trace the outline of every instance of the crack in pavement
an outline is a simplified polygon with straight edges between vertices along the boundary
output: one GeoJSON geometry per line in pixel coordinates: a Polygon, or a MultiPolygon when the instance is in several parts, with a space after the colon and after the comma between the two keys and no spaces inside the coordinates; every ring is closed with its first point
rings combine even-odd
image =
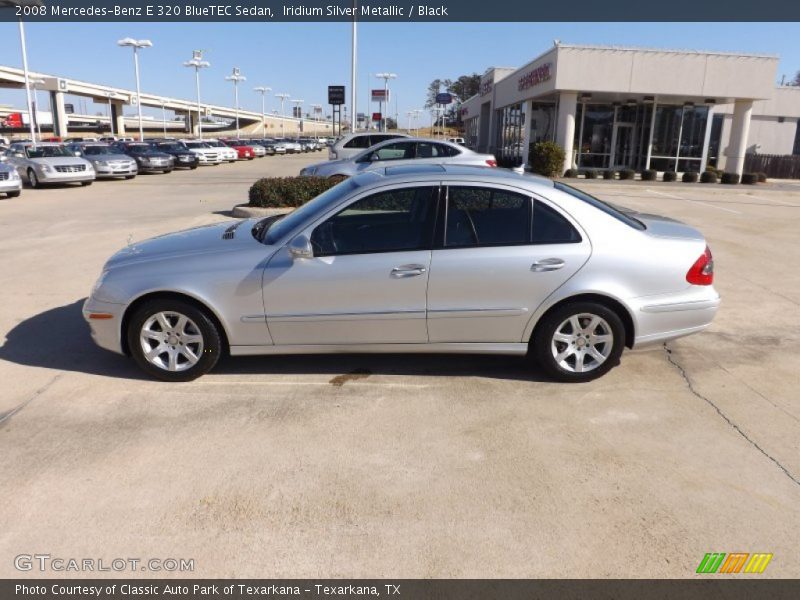
{"type": "Polygon", "coordinates": [[[726,422],[750,444],[762,454],[780,468],[788,478],[795,484],[800,486],[800,481],[783,465],[775,458],[767,452],[751,438],[734,422],[712,401],[707,397],[699,393],[695,388],[684,367],[679,364],[673,357],[673,352],[665,342],[663,345],[668,362],[674,366],[686,383],[689,390],[693,395],[709,404],[726,422]]]}
{"type": "Polygon", "coordinates": [[[59,373],[43,386],[35,391],[28,399],[12,409],[8,411],[0,413],[0,428],[12,417],[18,413],[34,400],[45,392],[58,380],[62,377],[63,373],[59,373]]]}

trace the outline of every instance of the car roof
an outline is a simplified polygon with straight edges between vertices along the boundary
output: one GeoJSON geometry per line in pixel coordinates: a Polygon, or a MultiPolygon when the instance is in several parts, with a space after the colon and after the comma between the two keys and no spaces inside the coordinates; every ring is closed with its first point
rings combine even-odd
{"type": "Polygon", "coordinates": [[[406,164],[402,165],[385,167],[367,171],[354,177],[354,182],[361,186],[369,186],[376,184],[407,180],[412,177],[418,181],[436,181],[444,177],[473,181],[478,180],[489,183],[505,184],[529,187],[553,188],[553,180],[538,175],[518,173],[507,169],[492,167],[475,166],[448,164],[406,164]]]}

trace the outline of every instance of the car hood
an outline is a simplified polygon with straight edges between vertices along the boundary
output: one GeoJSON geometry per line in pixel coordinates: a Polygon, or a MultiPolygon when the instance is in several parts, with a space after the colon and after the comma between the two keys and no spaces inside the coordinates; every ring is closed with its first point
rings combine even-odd
{"type": "Polygon", "coordinates": [[[124,154],[110,154],[108,155],[85,155],[81,157],[92,162],[105,161],[129,161],[133,159],[129,156],[124,154]]]}
{"type": "Polygon", "coordinates": [[[39,158],[29,158],[25,160],[35,164],[40,164],[52,166],[71,165],[80,164],[86,162],[82,157],[43,157],[39,158]]]}
{"type": "Polygon", "coordinates": [[[242,247],[260,243],[252,237],[251,230],[257,219],[247,219],[234,222],[225,222],[198,227],[164,235],[138,242],[133,242],[112,256],[107,262],[104,268],[111,269],[129,264],[146,261],[168,259],[237,250],[242,247]]]}

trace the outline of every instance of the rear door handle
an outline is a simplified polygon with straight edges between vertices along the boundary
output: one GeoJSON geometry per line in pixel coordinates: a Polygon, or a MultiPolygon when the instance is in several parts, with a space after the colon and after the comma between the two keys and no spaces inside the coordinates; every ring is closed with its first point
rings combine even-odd
{"type": "Polygon", "coordinates": [[[426,272],[426,268],[422,265],[418,264],[408,264],[396,267],[391,270],[391,276],[395,278],[404,278],[418,276],[423,274],[426,272]]]}
{"type": "Polygon", "coordinates": [[[534,272],[541,272],[554,271],[563,268],[565,265],[565,261],[559,258],[546,258],[532,263],[530,270],[534,272]]]}

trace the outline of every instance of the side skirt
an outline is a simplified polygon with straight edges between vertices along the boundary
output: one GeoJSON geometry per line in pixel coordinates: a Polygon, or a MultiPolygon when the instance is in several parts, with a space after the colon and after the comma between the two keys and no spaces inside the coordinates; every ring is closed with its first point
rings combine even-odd
{"type": "Polygon", "coordinates": [[[342,353],[351,354],[374,353],[419,353],[484,354],[525,355],[528,350],[528,344],[520,343],[421,343],[417,344],[350,344],[328,345],[275,345],[253,346],[230,346],[230,354],[234,356],[257,355],[316,354],[329,354],[342,353]]]}

